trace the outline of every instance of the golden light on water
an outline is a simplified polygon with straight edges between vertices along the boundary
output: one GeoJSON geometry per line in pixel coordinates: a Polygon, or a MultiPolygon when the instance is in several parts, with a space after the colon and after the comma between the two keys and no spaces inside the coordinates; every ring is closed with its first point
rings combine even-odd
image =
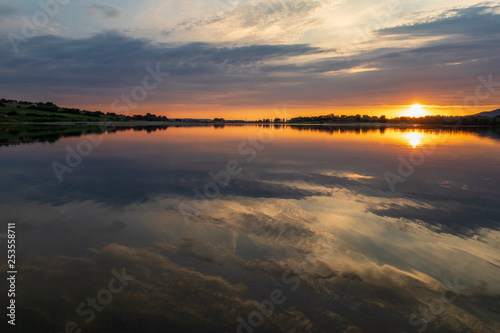
{"type": "Polygon", "coordinates": [[[415,148],[421,145],[422,141],[423,140],[425,136],[423,133],[416,132],[412,132],[410,133],[405,133],[404,136],[407,140],[409,144],[412,148],[415,148]]]}

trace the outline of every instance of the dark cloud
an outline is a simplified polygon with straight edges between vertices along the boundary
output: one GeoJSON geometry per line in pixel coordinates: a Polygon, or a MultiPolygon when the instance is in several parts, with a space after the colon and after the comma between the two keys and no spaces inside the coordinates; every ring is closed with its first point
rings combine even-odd
{"type": "Polygon", "coordinates": [[[110,226],[107,227],[102,230],[111,233],[117,233],[130,226],[127,223],[119,221],[113,221],[110,226]]]}
{"type": "MultiPolygon", "coordinates": [[[[145,67],[149,65],[153,66],[158,62],[172,74],[177,75],[229,74],[239,71],[251,70],[252,66],[271,60],[278,60],[296,56],[322,53],[324,50],[306,45],[258,45],[235,47],[227,47],[206,43],[192,43],[180,45],[166,44],[154,44],[147,40],[130,38],[114,32],[107,32],[85,39],[75,40],[52,36],[43,36],[30,39],[18,56],[8,52],[0,61],[1,85],[22,85],[31,84],[48,86],[52,90],[56,88],[66,89],[70,87],[81,88],[104,88],[132,87],[146,74],[145,67]]],[[[7,40],[1,48],[9,48],[7,40]]]]}
{"type": "Polygon", "coordinates": [[[472,7],[457,9],[453,9],[445,12],[438,17],[432,20],[426,22],[383,29],[378,31],[378,35],[408,35],[413,37],[420,36],[443,36],[460,35],[482,37],[495,35],[500,33],[500,15],[498,15],[500,6],[474,6],[472,7]]]}
{"type": "MultiPolygon", "coordinates": [[[[312,62],[300,64],[271,64],[263,66],[267,73],[294,73],[296,86],[277,86],[266,96],[261,95],[259,100],[269,104],[272,95],[286,96],[283,100],[287,105],[309,103],[313,105],[329,100],[335,102],[340,100],[347,105],[367,105],[380,104],[384,105],[407,104],[409,97],[432,101],[438,105],[463,105],[465,97],[470,96],[474,98],[479,76],[488,77],[494,69],[500,66],[498,37],[485,35],[482,39],[460,38],[431,41],[420,47],[408,48],[390,48],[378,49],[352,56],[350,61],[340,57],[325,58],[312,62]]],[[[492,105],[499,102],[492,94],[487,102],[492,105]]],[[[293,82],[293,78],[287,77],[288,82],[293,82]]],[[[492,76],[495,82],[500,80],[492,76]]]]}

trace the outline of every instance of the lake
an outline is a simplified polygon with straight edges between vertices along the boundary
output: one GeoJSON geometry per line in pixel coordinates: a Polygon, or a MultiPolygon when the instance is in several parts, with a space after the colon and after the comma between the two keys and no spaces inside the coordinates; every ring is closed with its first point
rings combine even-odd
{"type": "MultiPolygon", "coordinates": [[[[393,128],[389,127],[236,125],[200,126],[125,126],[0,125],[0,168],[2,253],[7,253],[7,223],[14,223],[16,232],[16,327],[18,332],[177,332],[500,332],[500,131],[490,128],[393,128]]],[[[8,271],[6,254],[0,260],[2,271],[8,271]]]]}

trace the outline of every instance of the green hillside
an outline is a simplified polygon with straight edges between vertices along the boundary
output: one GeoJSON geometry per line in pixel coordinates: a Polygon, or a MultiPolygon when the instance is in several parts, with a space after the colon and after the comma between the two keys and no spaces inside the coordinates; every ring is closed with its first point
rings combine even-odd
{"type": "Polygon", "coordinates": [[[93,116],[79,114],[65,113],[64,110],[58,109],[58,112],[32,109],[28,109],[28,105],[23,105],[15,106],[7,104],[0,105],[0,122],[90,122],[103,121],[105,117],[101,116],[101,115],[97,117],[93,116]]]}
{"type": "Polygon", "coordinates": [[[0,123],[38,122],[91,122],[114,121],[170,121],[166,116],[159,116],[148,113],[145,115],[121,115],[114,113],[104,113],[100,111],[94,111],[82,110],[75,108],[68,108],[60,107],[51,102],[39,102],[35,103],[26,101],[19,101],[2,98],[0,101],[0,123]]]}

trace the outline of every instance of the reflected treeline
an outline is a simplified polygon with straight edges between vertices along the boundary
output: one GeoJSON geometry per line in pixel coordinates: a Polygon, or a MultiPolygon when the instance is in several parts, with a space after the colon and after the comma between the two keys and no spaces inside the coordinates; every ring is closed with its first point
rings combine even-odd
{"type": "Polygon", "coordinates": [[[379,133],[383,134],[387,127],[382,127],[360,126],[359,125],[345,126],[341,125],[337,126],[333,125],[333,126],[327,125],[329,126],[319,125],[288,125],[291,129],[299,131],[330,133],[330,134],[345,133],[361,133],[365,134],[374,133],[379,133]]]}
{"type": "MultiPolygon", "coordinates": [[[[363,134],[384,134],[389,127],[392,132],[405,133],[416,131],[426,134],[430,134],[438,132],[445,134],[450,134],[462,132],[472,133],[483,136],[500,139],[500,127],[466,127],[452,128],[443,126],[423,127],[397,127],[375,126],[360,126],[356,125],[350,126],[343,126],[305,125],[274,125],[275,127],[286,126],[294,130],[301,131],[329,133],[330,134],[354,133],[363,134]]],[[[266,125],[269,127],[273,125],[266,125]]]]}
{"type": "MultiPolygon", "coordinates": [[[[170,127],[213,127],[216,129],[224,129],[226,126],[231,127],[244,127],[249,125],[243,124],[186,124],[164,125],[137,125],[103,123],[92,125],[59,125],[37,124],[0,124],[0,146],[5,146],[45,142],[53,143],[63,138],[70,137],[78,137],[84,135],[110,133],[128,131],[145,131],[149,133],[166,130],[170,127]]],[[[455,129],[448,127],[433,127],[431,128],[411,127],[361,126],[355,125],[351,126],[298,125],[261,124],[250,125],[272,129],[282,129],[286,127],[300,132],[304,131],[309,132],[318,132],[332,134],[352,133],[365,134],[384,134],[388,128],[399,133],[404,133],[417,130],[422,133],[435,133],[436,131],[449,134],[461,132],[474,133],[478,135],[498,139],[500,138],[500,127],[462,127],[455,129]]]]}
{"type": "MultiPolygon", "coordinates": [[[[0,146],[7,146],[23,144],[40,143],[46,142],[53,143],[63,138],[72,137],[78,137],[83,135],[96,134],[111,133],[129,131],[145,131],[149,133],[166,130],[170,127],[174,128],[185,127],[213,127],[216,129],[222,129],[227,126],[234,127],[244,127],[244,124],[227,124],[213,123],[205,124],[201,123],[164,125],[140,125],[126,124],[104,123],[90,125],[84,124],[67,125],[49,124],[0,124],[0,146]]],[[[269,128],[280,127],[282,125],[258,125],[269,128]]]]}
{"type": "MultiPolygon", "coordinates": [[[[28,125],[22,124],[16,125],[4,124],[0,126],[0,146],[6,146],[30,143],[47,142],[53,143],[62,138],[80,136],[85,134],[100,133],[107,131],[104,127],[95,125],[90,126],[58,125],[28,125]]],[[[112,128],[107,130],[112,131],[112,128]]]]}
{"type": "MultiPolygon", "coordinates": [[[[129,131],[145,131],[149,133],[166,130],[170,127],[174,128],[185,127],[213,127],[217,129],[222,129],[227,126],[235,127],[242,127],[246,125],[242,124],[195,123],[191,124],[154,125],[150,124],[144,125],[104,123],[90,125],[84,124],[67,125],[49,124],[0,124],[0,146],[9,146],[14,145],[46,142],[53,143],[63,138],[72,137],[78,137],[83,135],[96,134],[111,133],[129,131]]],[[[272,127],[269,124],[265,127],[272,127]]]]}
{"type": "Polygon", "coordinates": [[[500,139],[500,128],[498,127],[464,127],[459,129],[461,130],[459,131],[470,133],[474,133],[483,136],[498,139],[500,139]]]}
{"type": "Polygon", "coordinates": [[[156,125],[152,126],[148,125],[140,126],[116,126],[104,123],[99,125],[56,125],[34,124],[4,124],[0,125],[0,146],[6,146],[44,142],[53,143],[63,138],[72,137],[78,137],[84,135],[110,133],[126,131],[147,131],[148,133],[166,130],[170,125],[156,125]]]}

